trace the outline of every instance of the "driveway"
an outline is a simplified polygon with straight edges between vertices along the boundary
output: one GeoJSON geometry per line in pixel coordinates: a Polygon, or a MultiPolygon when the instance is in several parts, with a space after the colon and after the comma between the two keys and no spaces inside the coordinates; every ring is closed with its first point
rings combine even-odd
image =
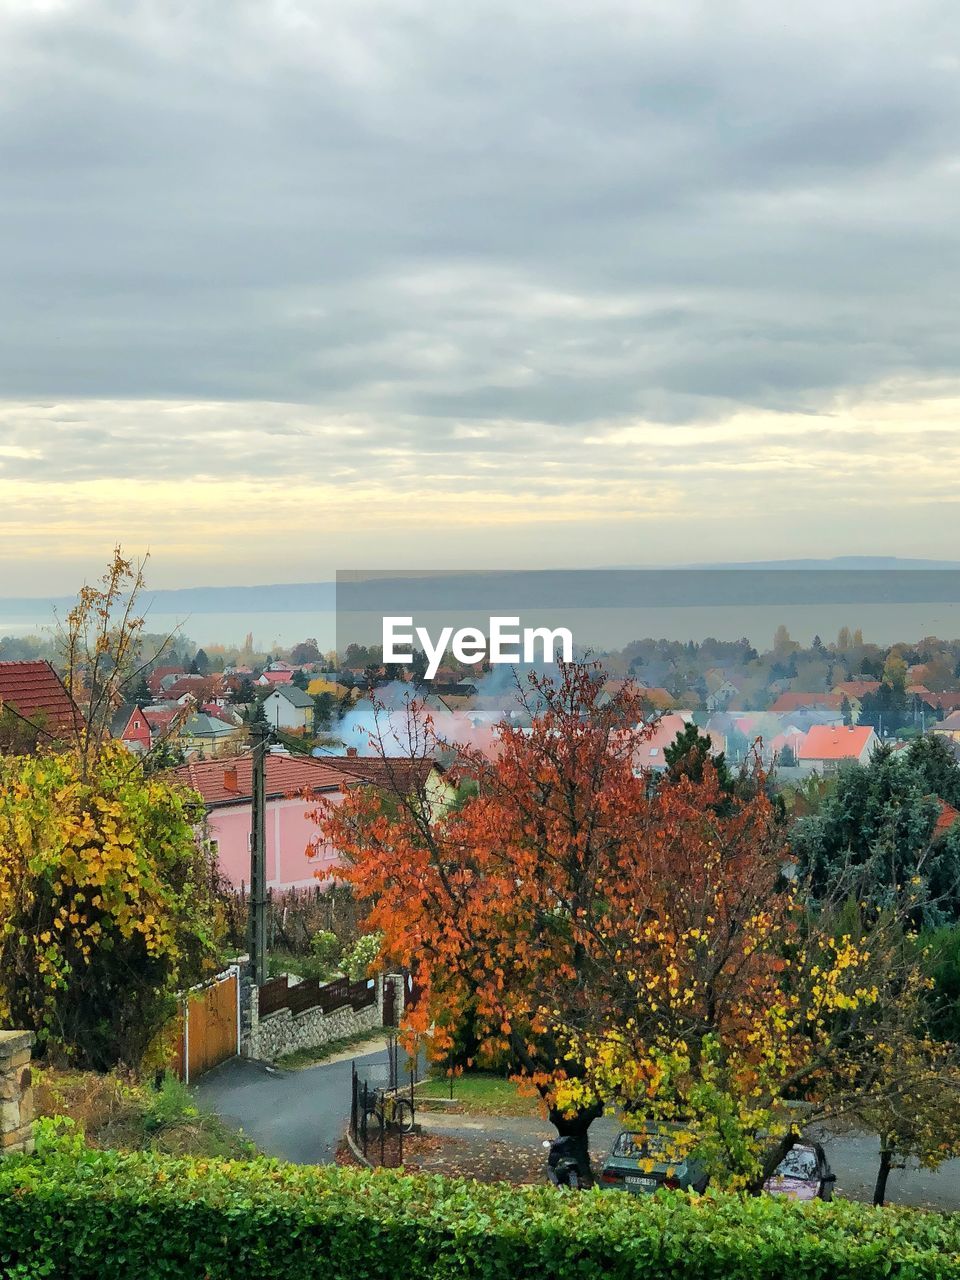
{"type": "MultiPolygon", "coordinates": [[[[264,1153],[295,1163],[328,1163],[334,1160],[335,1150],[344,1133],[350,1114],[352,1057],[347,1056],[301,1070],[287,1071],[246,1059],[232,1058],[203,1076],[193,1090],[201,1105],[215,1112],[234,1127],[240,1128],[264,1153]]],[[[388,1080],[388,1057],[385,1047],[355,1057],[357,1068],[372,1086],[385,1086],[388,1080]]]]}

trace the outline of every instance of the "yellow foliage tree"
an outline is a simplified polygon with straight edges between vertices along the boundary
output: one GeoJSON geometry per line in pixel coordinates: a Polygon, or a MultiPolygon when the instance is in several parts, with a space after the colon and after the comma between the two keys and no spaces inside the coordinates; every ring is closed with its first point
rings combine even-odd
{"type": "Polygon", "coordinates": [[[212,964],[216,953],[218,914],[213,877],[194,836],[197,798],[159,777],[145,778],[140,763],[118,744],[103,741],[93,757],[79,748],[65,753],[0,757],[0,1024],[32,1027],[48,1054],[101,1070],[120,1062],[135,1067],[148,1044],[172,1012],[176,991],[198,980],[212,964]]]}

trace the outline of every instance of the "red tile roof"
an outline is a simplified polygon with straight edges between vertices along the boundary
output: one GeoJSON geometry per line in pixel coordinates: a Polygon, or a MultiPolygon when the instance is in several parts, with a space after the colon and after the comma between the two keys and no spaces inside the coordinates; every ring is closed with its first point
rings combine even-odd
{"type": "Polygon", "coordinates": [[[829,760],[858,759],[874,733],[872,726],[843,726],[815,725],[810,728],[804,738],[797,753],[799,759],[814,760],[829,760]]]}
{"type": "Polygon", "coordinates": [[[267,670],[262,673],[258,680],[258,683],[274,684],[279,685],[292,683],[293,671],[277,671],[267,670]]]}
{"type": "Polygon", "coordinates": [[[160,691],[163,679],[169,675],[180,675],[185,674],[182,666],[159,666],[152,671],[146,679],[147,684],[152,693],[156,694],[160,691]]]}
{"type": "Polygon", "coordinates": [[[175,700],[187,693],[197,696],[213,688],[217,678],[188,673],[180,676],[163,690],[163,695],[165,699],[175,700]]]}
{"type": "Polygon", "coordinates": [[[960,817],[960,812],[953,806],[946,802],[940,801],[941,809],[933,833],[933,838],[937,839],[946,833],[960,817]]]}
{"type": "Polygon", "coordinates": [[[840,710],[843,695],[839,693],[815,692],[788,692],[780,694],[771,706],[770,711],[780,714],[794,711],[802,707],[818,705],[823,705],[840,710]]]}
{"type": "Polygon", "coordinates": [[[880,686],[880,680],[853,680],[841,682],[834,686],[833,693],[846,694],[848,698],[862,699],[866,694],[876,692],[880,686]]]}
{"type": "Polygon", "coordinates": [[[414,758],[401,756],[395,757],[367,757],[346,755],[333,757],[323,757],[323,763],[343,778],[346,784],[357,783],[373,786],[385,790],[407,794],[425,783],[432,769],[441,769],[436,761],[430,757],[414,758]]]}
{"type": "MultiPolygon", "coordinates": [[[[658,717],[653,723],[650,731],[637,745],[634,762],[635,768],[643,770],[664,770],[667,766],[665,752],[674,742],[677,736],[686,728],[688,720],[678,713],[668,713],[658,717]]],[[[701,730],[701,734],[706,734],[711,740],[713,752],[718,754],[724,750],[724,739],[712,730],[701,730]]]]}
{"type": "Polygon", "coordinates": [[[939,723],[933,726],[933,731],[943,731],[954,732],[960,730],[960,710],[953,712],[947,716],[939,723]]]}
{"type": "Polygon", "coordinates": [[[152,731],[159,734],[165,733],[178,721],[185,718],[189,713],[189,708],[178,706],[166,708],[156,708],[148,707],[144,709],[144,715],[152,731]]]}
{"type": "Polygon", "coordinates": [[[59,735],[75,731],[80,726],[80,714],[61,680],[48,661],[1,661],[0,666],[0,704],[7,704],[22,717],[45,728],[52,734],[59,735]]]}
{"type": "MultiPolygon", "coordinates": [[[[252,794],[252,756],[248,754],[209,761],[191,761],[170,772],[176,780],[199,793],[208,807],[250,802],[252,794]]],[[[341,790],[343,783],[343,774],[328,767],[327,761],[305,756],[268,754],[266,760],[266,794],[269,799],[296,795],[305,790],[316,792],[341,790]]]]}

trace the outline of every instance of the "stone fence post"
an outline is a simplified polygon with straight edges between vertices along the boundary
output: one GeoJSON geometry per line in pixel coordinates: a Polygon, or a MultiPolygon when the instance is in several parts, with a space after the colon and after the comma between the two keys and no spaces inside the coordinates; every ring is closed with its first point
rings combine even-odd
{"type": "Polygon", "coordinates": [[[31,1153],[34,1145],[33,1132],[33,1097],[30,1062],[34,1033],[23,1030],[0,1030],[0,1157],[19,1152],[31,1153]]]}

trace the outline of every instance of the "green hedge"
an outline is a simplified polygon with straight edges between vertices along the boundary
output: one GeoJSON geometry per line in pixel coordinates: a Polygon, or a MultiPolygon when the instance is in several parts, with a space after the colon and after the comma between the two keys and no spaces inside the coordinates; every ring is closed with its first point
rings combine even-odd
{"type": "Polygon", "coordinates": [[[270,1161],[223,1162],[75,1149],[0,1161],[0,1276],[26,1280],[44,1276],[65,1280],[313,1280],[525,1280],[774,1280],[870,1280],[874,1277],[960,1277],[960,1217],[840,1203],[802,1206],[771,1198],[706,1197],[698,1201],[673,1192],[642,1200],[615,1193],[561,1194],[548,1186],[519,1189],[444,1178],[326,1167],[297,1167],[270,1161]]]}

